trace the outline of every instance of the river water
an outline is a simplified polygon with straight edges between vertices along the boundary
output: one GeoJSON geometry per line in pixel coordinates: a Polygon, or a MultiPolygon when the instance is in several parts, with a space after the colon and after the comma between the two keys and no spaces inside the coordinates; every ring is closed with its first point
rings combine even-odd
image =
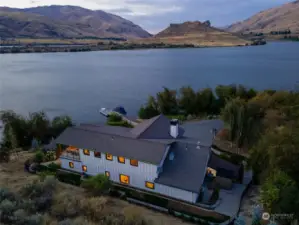
{"type": "Polygon", "coordinates": [[[179,88],[184,85],[190,85],[196,89],[208,87],[213,88],[220,84],[228,85],[233,83],[240,84],[258,89],[295,89],[299,80],[299,42],[274,42],[263,46],[220,48],[182,49],[136,50],[124,51],[107,51],[72,53],[18,54],[8,54],[0,55],[0,109],[12,109],[23,114],[40,110],[46,111],[50,117],[61,114],[69,114],[77,121],[92,122],[104,119],[98,112],[101,107],[112,108],[122,104],[131,116],[136,115],[139,107],[144,103],[149,95],[161,90],[163,86],[171,88],[179,88]]]}

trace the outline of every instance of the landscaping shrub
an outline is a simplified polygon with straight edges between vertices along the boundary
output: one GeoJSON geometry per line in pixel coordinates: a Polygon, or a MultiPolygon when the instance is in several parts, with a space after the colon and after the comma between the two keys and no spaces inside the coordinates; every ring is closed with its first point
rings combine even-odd
{"type": "Polygon", "coordinates": [[[130,207],[125,208],[123,214],[124,212],[124,224],[127,225],[145,225],[149,224],[149,221],[146,221],[142,215],[142,212],[135,207],[132,206],[130,207]]]}
{"type": "Polygon", "coordinates": [[[6,223],[8,223],[12,221],[14,211],[17,210],[17,206],[16,202],[13,202],[9,200],[5,199],[0,204],[0,221],[6,223]]]}
{"type": "Polygon", "coordinates": [[[101,194],[108,191],[111,186],[111,183],[108,177],[102,174],[99,174],[95,176],[92,176],[83,181],[81,185],[82,185],[83,188],[87,188],[86,189],[94,194],[101,194]]]}
{"type": "Polygon", "coordinates": [[[34,158],[34,162],[39,163],[40,163],[44,162],[45,158],[45,156],[43,152],[39,150],[39,151],[36,152],[34,158]]]}
{"type": "Polygon", "coordinates": [[[48,166],[48,167],[51,171],[55,172],[62,167],[58,164],[56,163],[50,163],[48,166]]]}
{"type": "Polygon", "coordinates": [[[5,188],[0,188],[0,203],[5,200],[14,201],[16,200],[16,197],[14,193],[5,188]]]}
{"type": "Polygon", "coordinates": [[[26,224],[27,216],[28,216],[25,210],[23,209],[20,209],[16,210],[13,214],[13,221],[14,221],[13,223],[17,225],[21,225],[26,224]]]}
{"type": "Polygon", "coordinates": [[[170,119],[177,119],[181,122],[185,121],[186,119],[187,121],[187,117],[184,115],[168,115],[166,116],[170,119]]]}
{"type": "Polygon", "coordinates": [[[108,122],[121,122],[122,121],[122,117],[119,115],[115,113],[111,113],[108,118],[108,122]]]}
{"type": "Polygon", "coordinates": [[[114,126],[118,126],[130,128],[133,128],[133,125],[132,125],[126,121],[113,122],[109,121],[108,120],[107,125],[114,126]]]}
{"type": "Polygon", "coordinates": [[[66,192],[62,192],[54,196],[53,203],[51,210],[51,214],[52,216],[61,220],[65,219],[66,218],[73,218],[79,214],[80,212],[80,199],[76,196],[74,196],[66,192]]]}
{"type": "Polygon", "coordinates": [[[36,181],[30,184],[25,185],[21,190],[21,195],[22,193],[23,197],[27,197],[33,201],[36,208],[36,211],[44,211],[50,208],[51,206],[52,201],[53,193],[55,190],[56,185],[56,181],[55,177],[46,177],[44,181],[36,181]]]}
{"type": "Polygon", "coordinates": [[[73,225],[74,224],[72,220],[70,219],[66,219],[64,220],[59,222],[58,225],[73,225]]]}
{"type": "Polygon", "coordinates": [[[120,214],[110,213],[111,214],[107,214],[103,220],[103,224],[108,225],[120,225],[124,224],[124,215],[120,214]]]}
{"type": "Polygon", "coordinates": [[[105,206],[106,208],[108,203],[109,205],[108,199],[105,197],[91,197],[93,198],[83,199],[80,202],[80,212],[84,214],[87,218],[93,221],[98,221],[103,219],[107,213],[107,210],[105,210],[105,206]]]}
{"type": "Polygon", "coordinates": [[[26,220],[26,223],[24,224],[29,225],[41,225],[42,223],[43,218],[41,214],[35,214],[37,215],[33,215],[29,216],[26,220]]]}
{"type": "Polygon", "coordinates": [[[56,159],[56,152],[54,151],[47,151],[45,154],[45,160],[46,162],[55,161],[56,159]]]}
{"type": "Polygon", "coordinates": [[[81,183],[81,175],[79,174],[72,173],[61,171],[57,171],[56,176],[59,181],[75,185],[79,186],[81,183]]]}

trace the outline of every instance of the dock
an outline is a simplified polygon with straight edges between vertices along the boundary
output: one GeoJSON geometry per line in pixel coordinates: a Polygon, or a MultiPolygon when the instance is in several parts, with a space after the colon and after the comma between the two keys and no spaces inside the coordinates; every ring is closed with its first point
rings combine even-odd
{"type": "Polygon", "coordinates": [[[135,121],[126,117],[126,115],[122,113],[120,113],[120,110],[117,110],[119,108],[115,108],[116,110],[113,110],[105,108],[101,108],[99,111],[102,115],[108,118],[110,114],[116,114],[122,117],[122,121],[123,120],[129,123],[134,126],[135,126],[139,123],[135,121]]]}

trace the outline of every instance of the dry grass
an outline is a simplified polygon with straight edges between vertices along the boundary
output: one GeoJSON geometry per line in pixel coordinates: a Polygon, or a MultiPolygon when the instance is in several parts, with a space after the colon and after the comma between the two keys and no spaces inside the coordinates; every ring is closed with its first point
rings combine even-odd
{"type": "Polygon", "coordinates": [[[225,47],[242,45],[242,46],[250,43],[250,42],[237,37],[229,33],[217,31],[206,33],[201,33],[191,34],[183,36],[177,36],[158,38],[153,38],[141,39],[133,41],[133,42],[138,43],[147,43],[145,44],[154,43],[160,43],[162,42],[166,44],[192,44],[196,46],[210,47],[217,46],[221,46],[225,47]]]}
{"type": "MultiPolygon", "coordinates": [[[[73,225],[79,225],[83,224],[88,225],[100,224],[93,221],[101,219],[105,215],[106,220],[110,220],[105,224],[120,224],[119,221],[123,218],[119,218],[119,215],[124,215],[123,219],[129,223],[133,219],[142,220],[142,218],[146,218],[146,220],[151,221],[151,224],[165,225],[169,224],[174,225],[186,225],[190,223],[182,222],[180,219],[150,210],[146,208],[133,205],[119,199],[108,197],[89,197],[89,196],[84,189],[64,183],[58,182],[51,209],[43,216],[44,220],[44,225],[58,225],[58,219],[67,216],[70,218],[73,225]]],[[[19,192],[21,188],[39,178],[38,176],[30,174],[24,171],[24,164],[25,160],[33,156],[33,153],[25,152],[21,152],[17,158],[8,163],[0,163],[0,187],[4,187],[8,188],[14,192],[19,192]]]]}

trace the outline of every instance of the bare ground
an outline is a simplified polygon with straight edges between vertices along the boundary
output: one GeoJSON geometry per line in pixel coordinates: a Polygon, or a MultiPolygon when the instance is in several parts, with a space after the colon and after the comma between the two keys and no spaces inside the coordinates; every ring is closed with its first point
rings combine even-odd
{"type": "MultiPolygon", "coordinates": [[[[34,181],[36,178],[37,180],[39,176],[30,174],[24,171],[24,163],[26,159],[32,157],[33,153],[27,152],[18,152],[18,157],[14,157],[9,163],[0,163],[0,187],[4,187],[8,188],[13,191],[19,191],[24,185],[34,181]]],[[[174,225],[186,225],[191,224],[183,221],[177,218],[164,214],[153,211],[144,207],[136,206],[129,203],[125,201],[115,198],[107,197],[109,201],[109,207],[111,207],[113,211],[117,213],[133,207],[139,212],[147,219],[158,225],[165,225],[169,224],[174,225]]],[[[87,197],[87,193],[82,188],[59,182],[58,185],[58,193],[66,192],[74,196],[80,196],[87,197]]]]}

